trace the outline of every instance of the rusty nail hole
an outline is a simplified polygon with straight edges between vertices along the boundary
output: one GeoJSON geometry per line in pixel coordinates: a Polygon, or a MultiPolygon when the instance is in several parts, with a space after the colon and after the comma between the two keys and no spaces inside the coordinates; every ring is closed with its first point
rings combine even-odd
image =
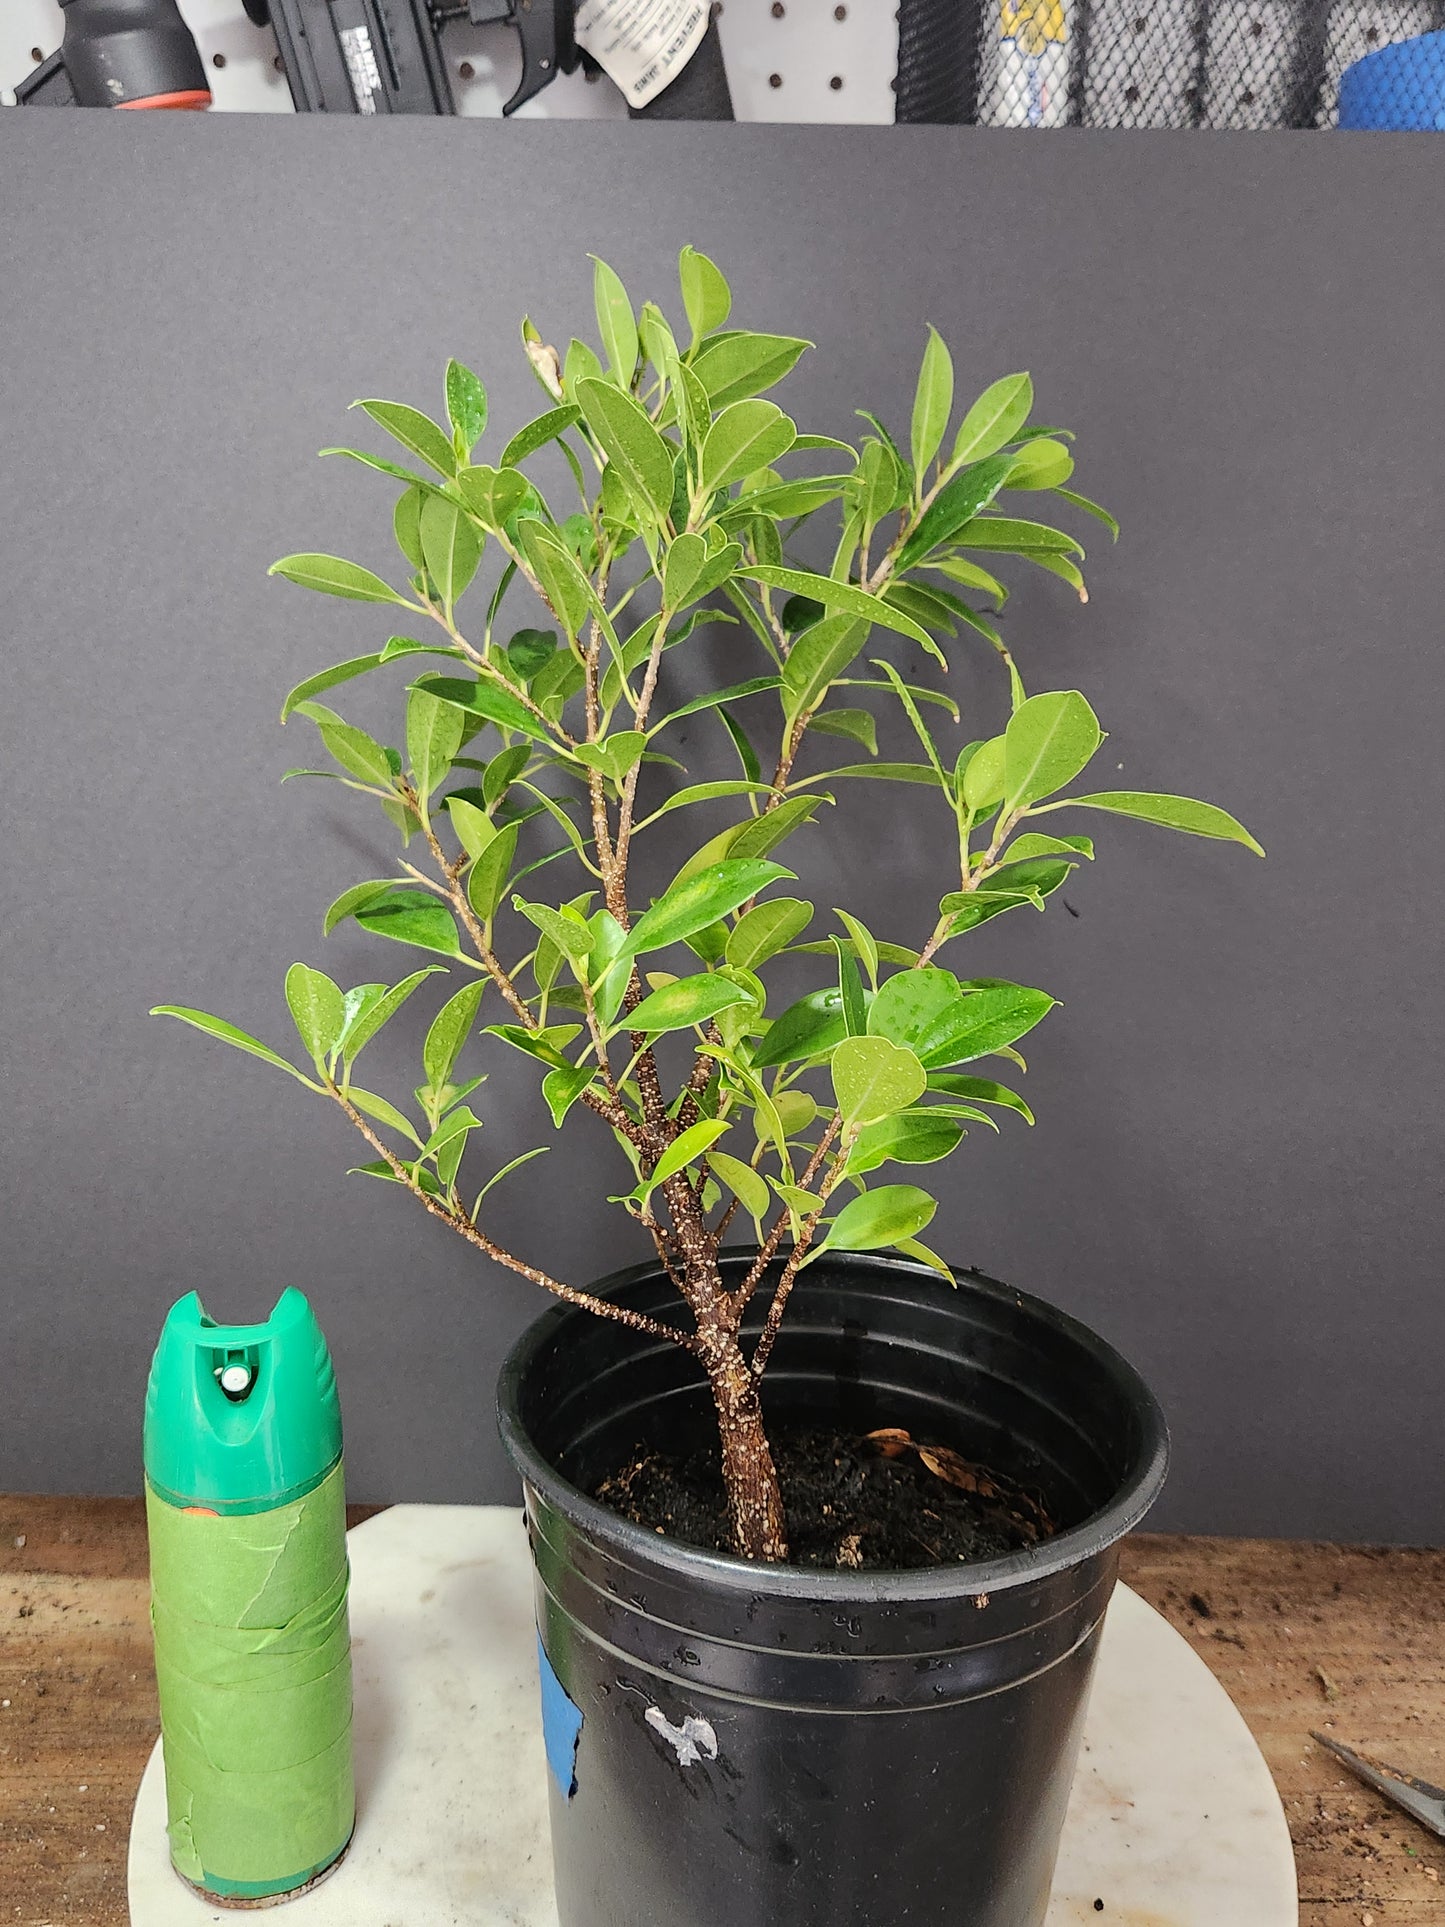
{"type": "Polygon", "coordinates": [[[459,65],[458,72],[460,78],[464,80],[472,80],[475,75],[475,69],[471,62],[463,60],[459,65]]]}

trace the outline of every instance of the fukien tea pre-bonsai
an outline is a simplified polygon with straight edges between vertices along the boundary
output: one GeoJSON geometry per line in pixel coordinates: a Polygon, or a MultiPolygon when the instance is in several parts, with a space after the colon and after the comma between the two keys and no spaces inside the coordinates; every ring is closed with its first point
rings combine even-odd
{"type": "Polygon", "coordinates": [[[524,321],[523,343],[548,405],[484,463],[473,458],[489,426],[484,385],[456,360],[446,368],[446,426],[393,401],[359,403],[418,466],[337,449],[402,484],[394,520],[407,586],[328,554],[291,554],[272,571],[320,592],[403,612],[410,630],[299,684],[282,711],[311,721],[340,781],[383,811],[401,840],[395,875],[352,883],[325,914],[441,958],[401,979],[342,988],[316,967],[292,964],[285,993],[311,1067],[305,1071],[221,1019],[178,1005],[159,1008],[274,1064],[343,1110],[375,1155],[362,1169],[397,1184],[484,1254],[573,1304],[684,1347],[712,1388],[734,1550],[753,1560],[785,1560],[789,1534],[758,1391],[798,1271],[825,1250],[898,1250],[949,1274],[923,1240],[936,1199],[908,1174],[953,1154],[968,1129],[1028,1106],[979,1062],[1023,1068],[1015,1047],[1052,1007],[1045,990],[958,974],[969,933],[998,914],[1043,906],[1094,849],[1059,813],[1102,812],[1259,848],[1233,816],[1191,798],[1117,791],[1068,793],[1104,740],[1091,704],[1073,689],[1029,694],[991,614],[1005,601],[999,559],[1028,561],[1086,597],[1075,537],[1026,512],[1043,496],[1113,527],[1109,515],[1068,486],[1074,466],[1064,431],[1032,426],[1029,376],[999,379],[955,420],[950,350],[930,330],[906,438],[868,414],[859,446],[804,431],[764,393],[783,381],[810,343],[728,327],[732,296],[717,266],[689,247],[680,258],[684,337],[651,301],[637,311],[611,268],[594,269],[600,354],[578,338],[561,355],[524,321]],[[555,1127],[583,1111],[614,1136],[625,1175],[615,1204],[646,1231],[683,1304],[675,1326],[555,1278],[488,1231],[487,1194],[526,1157],[480,1178],[470,1048],[476,1035],[534,1058],[555,1127]],[[791,888],[807,851],[798,831],[875,781],[907,784],[937,832],[939,903],[931,929],[875,932],[867,904],[837,907],[833,926],[791,888]],[[428,1025],[414,1102],[393,1102],[357,1081],[363,1049],[438,969],[464,978],[428,1025]],[[940,686],[955,648],[991,648],[1011,693],[1007,728],[977,740],[940,686]],[[407,679],[402,749],[384,745],[319,699],[352,678],[386,670],[407,679]],[[678,724],[711,710],[736,753],[737,775],[689,783],[669,749],[678,724]],[[726,684],[679,701],[673,654],[710,624],[730,624],[726,684]],[[630,859],[643,835],[664,845],[674,880],[649,904],[633,894],[630,859]],[[576,489],[570,513],[545,501],[528,466],[559,451],[576,489]],[[900,711],[919,746],[911,761],[878,760],[876,711],[900,711]],[[717,1253],[741,1219],[759,1248],[740,1285],[724,1285],[717,1253]],[[817,972],[813,989],[776,1007],[773,967],[802,953],[817,972]],[[701,842],[687,831],[697,809],[723,801],[735,820],[701,842]],[[903,641],[937,667],[931,684],[906,677],[889,654],[903,641]],[[743,1311],[765,1282],[772,1299],[757,1341],[744,1347],[743,1311]]]}

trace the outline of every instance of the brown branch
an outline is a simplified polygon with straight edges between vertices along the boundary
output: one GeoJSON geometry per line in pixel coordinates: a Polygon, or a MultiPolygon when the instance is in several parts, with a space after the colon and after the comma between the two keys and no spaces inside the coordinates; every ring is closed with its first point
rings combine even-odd
{"type": "Polygon", "coordinates": [[[846,1147],[836,1158],[820,1189],[818,1209],[804,1220],[781,1275],[751,1362],[751,1371],[760,1378],[766,1368],[795,1279],[810,1245],[825,1203],[841,1176],[846,1160],[846,1147]]]}
{"type": "MultiPolygon", "coordinates": [[[[761,1279],[776,1253],[784,1233],[791,1221],[792,1212],[785,1208],[773,1225],[747,1277],[731,1298],[732,1308],[739,1317],[756,1290],[761,1279]]],[[[799,1188],[806,1190],[814,1179],[841,1128],[841,1113],[836,1110],[803,1175],[799,1188]]]]}
{"type": "Polygon", "coordinates": [[[496,1262],[522,1276],[570,1304],[654,1337],[662,1337],[694,1352],[698,1348],[694,1337],[643,1314],[560,1282],[540,1268],[527,1263],[491,1240],[465,1212],[426,1192],[404,1163],[386,1144],[347,1097],[328,1076],[326,1088],[370,1146],[378,1153],[397,1179],[422,1203],[423,1207],[496,1262]]]}

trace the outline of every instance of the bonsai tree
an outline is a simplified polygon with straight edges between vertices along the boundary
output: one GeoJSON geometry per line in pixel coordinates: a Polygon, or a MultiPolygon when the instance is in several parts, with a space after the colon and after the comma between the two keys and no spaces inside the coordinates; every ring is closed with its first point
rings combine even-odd
{"type": "Polygon", "coordinates": [[[284,984],[307,1067],[202,1010],[158,1008],[273,1064],[344,1113],[375,1155],[360,1170],[395,1184],[485,1255],[575,1305],[685,1348],[706,1376],[716,1408],[733,1546],[752,1560],[784,1560],[788,1530],[758,1392],[798,1272],[824,1251],[897,1250],[951,1275],[922,1239],[937,1202],[910,1174],[945,1158],[998,1112],[1033,1121],[1024,1099],[978,1064],[1024,1069],[1016,1046],[1052,1007],[1045,990],[954,972],[955,947],[986,920],[1045,902],[1094,851],[1089,837],[1060,824],[1099,812],[1259,847],[1232,815],[1199,800],[1118,790],[1070,792],[1104,739],[1091,704],[1073,689],[1029,694],[991,613],[1003,605],[1002,557],[1044,569],[1086,600],[1077,539],[1018,510],[1043,495],[1116,529],[1110,515],[1068,486],[1074,466],[1066,432],[1030,425],[1033,389],[1026,373],[996,381],[954,422],[954,368],[945,342],[930,329],[906,439],[866,412],[860,446],[806,432],[768,398],[811,344],[730,327],[731,291],[711,259],[687,247],[679,260],[685,335],[650,301],[637,313],[616,273],[595,264],[599,352],[578,338],[561,354],[526,320],[522,342],[547,404],[486,463],[473,458],[489,424],[483,384],[456,360],[446,368],[446,425],[398,402],[357,403],[416,464],[334,449],[401,484],[393,521],[407,586],[325,553],[287,555],[271,572],[319,592],[403,612],[410,630],[293,688],[282,710],[316,728],[334,777],[385,814],[401,843],[395,875],[351,883],[325,914],[439,959],[401,978],[343,988],[317,967],[293,963],[284,984]],[[544,1145],[478,1179],[476,1077],[463,1058],[477,1036],[534,1059],[554,1127],[582,1113],[613,1135],[625,1176],[613,1203],[646,1232],[682,1303],[674,1325],[555,1278],[488,1230],[488,1194],[544,1145]],[[792,886],[802,827],[873,782],[909,784],[937,827],[939,907],[931,929],[879,934],[851,907],[829,929],[792,886]],[[436,971],[462,978],[426,1028],[414,1101],[392,1101],[358,1081],[366,1047],[436,971]],[[954,637],[995,651],[1010,699],[1004,731],[973,740],[951,698],[892,659],[902,643],[946,673],[954,637]],[[407,681],[402,749],[382,744],[320,699],[350,680],[396,667],[407,681]],[[716,624],[731,624],[735,675],[687,701],[668,695],[676,653],[716,624]],[[669,750],[679,724],[710,711],[737,754],[736,776],[689,782],[669,750]],[[637,900],[631,858],[642,837],[662,845],[673,880],[650,903],[637,900]],[[570,513],[544,500],[528,465],[559,450],[577,494],[570,513]],[[724,1284],[718,1250],[736,1224],[752,1225],[758,1252],[739,1285],[724,1284]],[[876,712],[895,710],[918,743],[910,761],[878,758],[876,712]],[[780,1005],[769,985],[802,955],[815,985],[780,1005]],[[701,841],[687,827],[720,801],[734,820],[701,841]],[[759,1336],[745,1343],[743,1315],[761,1287],[771,1294],[759,1336]]]}

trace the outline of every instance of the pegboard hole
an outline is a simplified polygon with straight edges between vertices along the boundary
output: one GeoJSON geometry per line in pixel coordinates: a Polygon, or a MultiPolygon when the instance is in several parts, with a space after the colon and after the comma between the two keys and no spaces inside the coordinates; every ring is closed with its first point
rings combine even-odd
{"type": "Polygon", "coordinates": [[[212,63],[213,67],[219,70],[224,69],[227,63],[225,53],[218,52],[212,55],[212,63]]]}
{"type": "Polygon", "coordinates": [[[781,88],[783,84],[783,79],[781,74],[775,72],[770,74],[768,83],[771,88],[776,90],[781,88]]]}
{"type": "Polygon", "coordinates": [[[835,75],[830,78],[829,85],[830,89],[835,92],[841,91],[844,84],[843,77],[839,75],[835,75]]]}

